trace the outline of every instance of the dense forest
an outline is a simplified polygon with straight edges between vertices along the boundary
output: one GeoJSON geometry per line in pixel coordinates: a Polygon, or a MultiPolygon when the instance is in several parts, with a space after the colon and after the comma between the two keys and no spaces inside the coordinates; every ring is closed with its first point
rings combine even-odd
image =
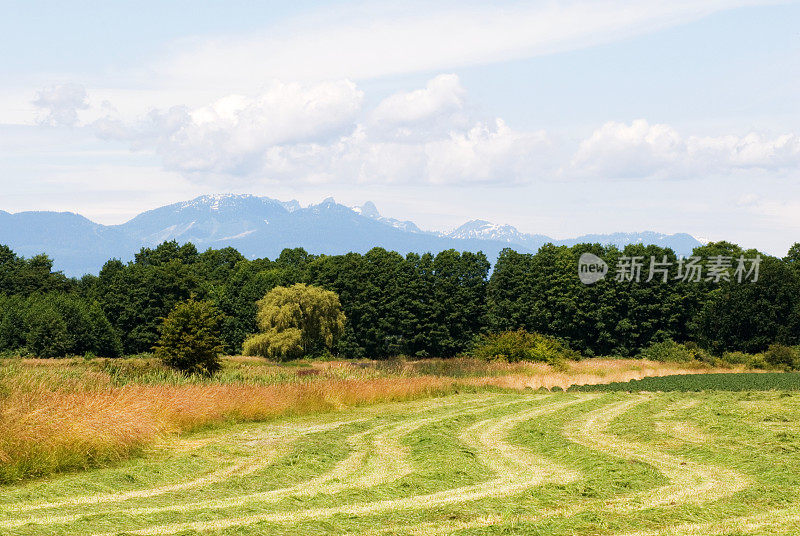
{"type": "MultiPolygon", "coordinates": [[[[337,346],[340,356],[382,358],[396,355],[449,357],[465,351],[478,334],[519,328],[556,337],[586,355],[634,355],[650,343],[670,339],[678,342],[693,341],[713,353],[735,350],[757,352],[776,342],[789,345],[800,344],[800,244],[795,244],[784,259],[763,255],[757,281],[681,281],[675,254],[670,249],[636,244],[620,249],[587,243],[570,247],[545,245],[535,254],[521,254],[506,248],[492,267],[483,253],[444,251],[438,254],[406,255],[375,248],[365,254],[311,255],[301,249],[285,249],[277,259],[248,260],[233,248],[199,251],[191,244],[181,245],[173,241],[141,250],[130,263],[110,259],[98,274],[75,279],[53,271],[52,261],[44,255],[24,259],[5,246],[0,246],[0,352],[51,357],[70,355],[118,356],[150,352],[157,340],[161,321],[177,303],[192,297],[211,301],[225,314],[221,333],[226,352],[239,353],[246,337],[256,331],[256,302],[274,287],[303,282],[337,292],[347,319],[345,332],[337,346]],[[667,259],[671,264],[668,280],[617,281],[612,275],[592,285],[582,284],[577,275],[578,258],[586,251],[605,259],[612,270],[622,256],[667,259]]],[[[698,247],[693,254],[704,259],[758,255],[725,241],[698,247]]]]}

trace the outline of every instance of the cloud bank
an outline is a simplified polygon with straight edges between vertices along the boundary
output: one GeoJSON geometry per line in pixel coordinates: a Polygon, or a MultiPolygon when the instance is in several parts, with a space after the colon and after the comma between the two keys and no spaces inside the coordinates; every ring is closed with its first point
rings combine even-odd
{"type": "Polygon", "coordinates": [[[568,173],[591,178],[640,178],[673,179],[690,178],[712,174],[724,174],[739,170],[758,169],[777,171],[800,168],[800,138],[794,134],[786,134],[770,137],[753,131],[745,136],[728,135],[713,137],[683,136],[670,126],[663,124],[650,125],[642,118],[629,123],[607,122],[581,143],[571,162],[568,173]]]}
{"type": "Polygon", "coordinates": [[[516,130],[501,118],[481,116],[470,107],[465,89],[455,74],[437,75],[420,89],[393,94],[369,109],[364,108],[364,94],[353,82],[345,80],[305,84],[273,82],[259,94],[250,96],[232,94],[196,109],[183,106],[153,111],[135,123],[127,123],[112,114],[91,124],[100,137],[131,142],[132,148],[155,151],[167,170],[180,172],[192,180],[245,185],[261,182],[305,183],[480,184],[508,185],[529,183],[539,180],[675,180],[757,169],[775,171],[800,168],[800,138],[794,134],[771,136],[754,132],[741,136],[727,134],[716,137],[686,136],[667,124],[650,124],[642,118],[628,123],[608,121],[583,140],[562,140],[544,131],[516,130]]]}

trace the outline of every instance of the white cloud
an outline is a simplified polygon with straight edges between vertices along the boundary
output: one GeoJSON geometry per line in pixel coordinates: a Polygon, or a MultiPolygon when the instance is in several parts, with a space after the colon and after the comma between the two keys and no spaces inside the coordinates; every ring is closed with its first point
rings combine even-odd
{"type": "Polygon", "coordinates": [[[401,183],[515,183],[534,175],[546,152],[547,141],[544,132],[516,132],[499,119],[486,121],[470,116],[465,110],[465,92],[455,74],[434,77],[423,89],[390,96],[370,111],[361,110],[362,93],[352,82],[344,81],[306,85],[273,82],[267,90],[255,97],[232,95],[195,109],[183,106],[151,111],[145,119],[131,126],[112,114],[92,124],[100,137],[130,141],[135,148],[152,148],[161,158],[166,169],[180,171],[199,180],[237,180],[244,183],[259,181],[318,183],[322,182],[401,183]]]}
{"type": "Polygon", "coordinates": [[[580,144],[566,173],[583,177],[606,178],[643,178],[666,179],[700,177],[711,174],[721,174],[750,169],[777,171],[800,167],[800,138],[794,134],[784,134],[771,138],[759,133],[752,132],[744,136],[726,135],[715,137],[681,136],[672,126],[661,124],[651,125],[642,118],[628,124],[613,122],[606,123],[580,144]]]}
{"type": "Polygon", "coordinates": [[[456,74],[442,74],[432,79],[427,83],[425,88],[408,92],[397,93],[383,100],[376,108],[372,114],[372,119],[377,122],[384,122],[395,124],[418,123],[445,114],[459,111],[463,109],[466,92],[456,74]]]}
{"type": "Polygon", "coordinates": [[[274,78],[312,80],[345,78],[359,79],[407,73],[457,68],[462,66],[530,57],[616,41],[700,18],[715,12],[742,6],[769,3],[759,0],[567,0],[559,2],[542,1],[493,3],[461,2],[436,3],[416,2],[380,7],[362,4],[304,13],[302,17],[250,35],[220,36],[177,43],[174,51],[153,68],[173,86],[242,88],[256,86],[274,78]]]}
{"type": "Polygon", "coordinates": [[[752,132],[742,137],[729,135],[718,137],[690,137],[687,141],[687,151],[689,158],[698,161],[706,161],[708,165],[723,168],[729,167],[738,168],[755,168],[775,170],[797,167],[800,163],[800,137],[793,134],[785,134],[770,138],[758,133],[752,132]]]}
{"type": "Polygon", "coordinates": [[[475,120],[466,102],[466,92],[456,74],[442,74],[430,80],[425,87],[413,91],[396,93],[381,101],[370,114],[366,122],[370,138],[374,140],[418,143],[447,137],[455,130],[462,131],[471,127],[475,120]]]}
{"type": "Polygon", "coordinates": [[[593,132],[590,137],[582,141],[572,160],[572,170],[580,175],[611,178],[667,177],[681,172],[680,167],[684,164],[682,156],[686,154],[685,144],[677,132],[669,126],[661,124],[650,125],[643,119],[633,121],[629,126],[623,123],[609,122],[593,132]]]}
{"type": "Polygon", "coordinates": [[[274,82],[257,96],[230,95],[200,107],[179,106],[164,110],[154,110],[132,125],[111,114],[92,124],[100,137],[129,141],[134,148],[155,151],[167,170],[180,172],[194,181],[251,186],[257,183],[418,184],[517,184],[550,179],[676,179],[719,175],[755,169],[773,171],[800,168],[800,138],[792,134],[771,137],[756,133],[710,137],[685,136],[667,124],[651,124],[642,118],[629,123],[607,122],[577,145],[553,139],[547,132],[515,130],[500,118],[481,117],[470,108],[466,94],[456,75],[440,75],[430,80],[422,89],[391,95],[371,109],[363,109],[363,93],[350,81],[307,84],[274,82]]]}
{"type": "Polygon", "coordinates": [[[551,166],[548,159],[550,143],[545,132],[520,132],[512,130],[500,119],[496,119],[493,124],[478,123],[467,131],[462,133],[454,133],[447,139],[428,143],[425,148],[429,180],[434,183],[465,183],[469,182],[504,183],[528,182],[551,166]]]}
{"type": "Polygon", "coordinates": [[[32,103],[44,113],[38,119],[39,124],[51,126],[74,126],[78,121],[78,111],[89,108],[88,97],[85,89],[82,85],[74,84],[60,84],[41,89],[32,103]]]}
{"type": "Polygon", "coordinates": [[[224,174],[243,176],[260,171],[261,163],[272,148],[281,146],[325,142],[351,131],[356,115],[360,111],[363,94],[351,81],[338,81],[305,86],[300,84],[273,82],[265,91],[254,97],[230,95],[205,106],[193,109],[183,106],[151,111],[146,119],[133,126],[128,126],[112,115],[98,121],[94,125],[100,135],[108,138],[132,140],[137,147],[154,146],[167,168],[180,171],[224,174]]]}

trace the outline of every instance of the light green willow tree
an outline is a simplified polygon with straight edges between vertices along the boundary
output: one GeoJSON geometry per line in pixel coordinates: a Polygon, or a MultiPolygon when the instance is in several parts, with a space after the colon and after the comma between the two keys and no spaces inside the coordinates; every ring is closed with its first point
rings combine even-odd
{"type": "Polygon", "coordinates": [[[278,286],[269,291],[257,304],[257,323],[261,332],[246,339],[243,346],[245,355],[256,355],[281,360],[292,359],[310,355],[318,355],[331,350],[344,328],[346,319],[337,294],[318,287],[302,284],[296,284],[289,287],[278,286]]]}

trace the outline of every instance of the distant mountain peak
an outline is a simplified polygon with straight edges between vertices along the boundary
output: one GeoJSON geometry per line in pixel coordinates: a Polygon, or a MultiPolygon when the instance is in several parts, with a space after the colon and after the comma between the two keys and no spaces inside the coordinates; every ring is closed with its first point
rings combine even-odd
{"type": "MultiPolygon", "coordinates": [[[[370,201],[366,201],[363,205],[350,207],[350,209],[358,215],[372,219],[401,230],[414,233],[424,233],[414,222],[407,220],[402,221],[394,218],[382,217],[374,203],[370,201]]],[[[438,233],[427,233],[436,235],[438,233]]]]}
{"type": "Polygon", "coordinates": [[[301,207],[298,201],[294,199],[293,200],[284,202],[278,202],[285,208],[290,212],[294,212],[295,211],[301,209],[301,207]]]}
{"type": "Polygon", "coordinates": [[[475,219],[467,222],[445,235],[451,238],[466,239],[497,240],[510,243],[521,243],[525,241],[529,235],[525,235],[513,226],[505,224],[503,225],[495,224],[485,220],[475,219]]]}
{"type": "Polygon", "coordinates": [[[362,215],[372,218],[377,218],[381,217],[380,213],[378,212],[377,208],[374,203],[370,201],[366,201],[360,208],[360,211],[362,215]]]}
{"type": "Polygon", "coordinates": [[[213,211],[218,211],[221,207],[234,206],[243,200],[250,199],[258,199],[256,196],[248,194],[239,194],[225,193],[223,194],[213,194],[203,195],[182,203],[178,203],[178,208],[207,208],[213,211]]]}

